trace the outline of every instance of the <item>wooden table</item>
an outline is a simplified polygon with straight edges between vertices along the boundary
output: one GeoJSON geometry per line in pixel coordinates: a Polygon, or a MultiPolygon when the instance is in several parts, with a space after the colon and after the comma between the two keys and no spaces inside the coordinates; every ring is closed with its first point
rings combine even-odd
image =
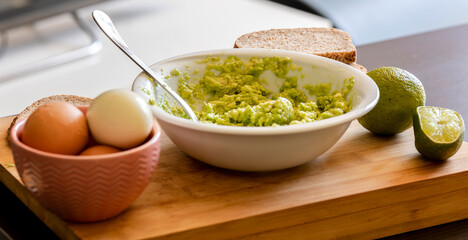
{"type": "MultiPolygon", "coordinates": [[[[468,90],[468,84],[462,80],[468,71],[466,67],[468,48],[463,45],[463,41],[468,35],[468,25],[451,28],[419,35],[358,47],[358,62],[370,69],[381,66],[395,66],[408,70],[420,78],[426,89],[428,105],[433,105],[455,109],[463,115],[468,117],[468,106],[464,105],[463,92],[468,90]]],[[[40,221],[36,219],[18,203],[14,196],[8,195],[8,190],[1,186],[2,206],[0,213],[0,223],[8,226],[18,233],[13,236],[18,239],[36,238],[47,239],[53,239],[53,235],[41,226],[40,221]],[[13,222],[13,224],[6,223],[13,222]]],[[[390,237],[388,239],[432,239],[436,236],[442,239],[447,239],[454,236],[459,238],[468,237],[468,219],[457,222],[390,237]]]]}
{"type": "MultiPolygon", "coordinates": [[[[468,24],[411,36],[367,45],[358,47],[358,62],[364,66],[369,70],[383,66],[395,66],[406,70],[412,73],[420,79],[424,86],[426,94],[426,105],[444,107],[453,109],[457,111],[466,119],[468,119],[468,105],[466,102],[466,97],[468,90],[468,83],[467,79],[468,73],[468,48],[465,41],[468,37],[468,24]]],[[[464,220],[390,237],[388,239],[468,239],[468,219],[464,220]]]]}

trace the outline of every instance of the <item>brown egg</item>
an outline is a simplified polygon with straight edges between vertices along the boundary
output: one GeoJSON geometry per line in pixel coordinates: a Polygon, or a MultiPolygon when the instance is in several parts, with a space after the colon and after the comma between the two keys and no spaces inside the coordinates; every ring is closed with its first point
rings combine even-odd
{"type": "Polygon", "coordinates": [[[77,108],[70,104],[62,102],[50,102],[41,106],[30,115],[25,124],[21,137],[21,141],[27,145],[36,149],[52,153],[67,154],[74,155],[82,151],[87,145],[89,137],[87,124],[85,115],[77,108]]]}
{"type": "Polygon", "coordinates": [[[113,153],[120,152],[120,150],[116,148],[110,146],[102,145],[97,145],[86,148],[82,153],[81,151],[80,155],[82,155],[86,156],[93,155],[97,155],[108,154],[113,153]]]}

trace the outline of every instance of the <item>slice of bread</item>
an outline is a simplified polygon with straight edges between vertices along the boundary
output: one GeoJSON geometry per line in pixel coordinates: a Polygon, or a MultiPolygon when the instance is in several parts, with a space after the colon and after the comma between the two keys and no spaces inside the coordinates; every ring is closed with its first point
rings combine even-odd
{"type": "Polygon", "coordinates": [[[26,108],[13,119],[7,132],[7,138],[9,138],[12,127],[19,121],[26,118],[34,112],[37,108],[46,103],[51,102],[66,102],[73,105],[78,106],[89,105],[93,100],[92,98],[82,97],[83,96],[69,95],[54,95],[52,96],[46,97],[39,100],[35,102],[26,108]]]}
{"type": "Polygon", "coordinates": [[[234,48],[255,48],[278,49],[288,50],[307,53],[325,57],[340,61],[346,63],[351,63],[356,62],[356,49],[352,41],[350,36],[347,32],[333,28],[292,28],[290,29],[273,29],[249,33],[243,35],[236,39],[234,46],[234,48]]]}
{"type": "Polygon", "coordinates": [[[363,66],[354,62],[355,63],[351,63],[347,64],[365,73],[367,73],[367,69],[363,66]]]}

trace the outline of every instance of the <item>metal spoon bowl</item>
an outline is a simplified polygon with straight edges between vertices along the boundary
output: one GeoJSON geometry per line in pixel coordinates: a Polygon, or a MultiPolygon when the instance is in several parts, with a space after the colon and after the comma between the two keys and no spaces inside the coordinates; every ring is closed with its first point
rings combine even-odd
{"type": "Polygon", "coordinates": [[[153,80],[175,99],[177,103],[181,106],[191,119],[195,122],[199,121],[198,120],[194,112],[186,102],[164,82],[157,79],[153,71],[146,65],[131,51],[118,32],[115,27],[109,16],[103,12],[98,10],[94,10],[92,14],[93,19],[104,34],[122,51],[134,62],[153,80]]]}

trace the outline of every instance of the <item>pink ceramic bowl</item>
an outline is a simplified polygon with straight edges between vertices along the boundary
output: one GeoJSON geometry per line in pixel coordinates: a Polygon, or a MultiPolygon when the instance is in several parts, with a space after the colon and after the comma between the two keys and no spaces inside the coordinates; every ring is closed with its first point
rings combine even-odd
{"type": "MultiPolygon", "coordinates": [[[[110,218],[119,214],[131,205],[134,200],[139,196],[150,181],[159,159],[160,147],[160,129],[155,120],[151,134],[145,143],[137,147],[117,153],[89,156],[77,156],[56,154],[34,149],[24,144],[20,140],[25,121],[23,120],[13,126],[11,133],[11,146],[16,166],[23,183],[32,195],[44,206],[65,220],[84,222],[98,221],[110,218]]],[[[86,112],[87,106],[79,107],[81,111],[86,112]]]]}

